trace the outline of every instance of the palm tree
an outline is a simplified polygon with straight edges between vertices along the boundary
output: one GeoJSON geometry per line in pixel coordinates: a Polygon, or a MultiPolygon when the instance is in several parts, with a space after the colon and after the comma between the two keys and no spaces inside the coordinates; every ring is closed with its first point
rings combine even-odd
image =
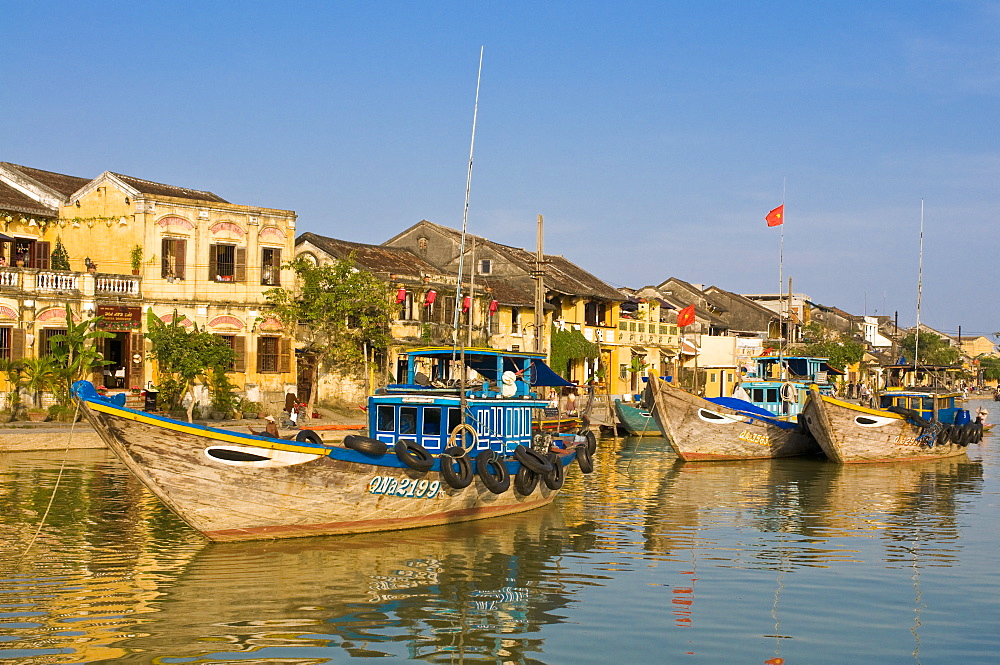
{"type": "Polygon", "coordinates": [[[41,393],[46,390],[50,390],[54,384],[57,368],[54,360],[48,356],[44,356],[25,359],[21,361],[24,379],[23,387],[32,393],[35,408],[42,409],[41,393]]]}

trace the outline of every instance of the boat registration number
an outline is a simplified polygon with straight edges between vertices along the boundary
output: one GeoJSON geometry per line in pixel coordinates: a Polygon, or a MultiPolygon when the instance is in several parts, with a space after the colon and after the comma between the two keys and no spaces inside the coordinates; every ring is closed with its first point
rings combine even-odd
{"type": "Polygon", "coordinates": [[[895,445],[904,446],[908,446],[919,447],[919,443],[915,437],[909,436],[905,434],[899,434],[896,439],[895,445]]]}
{"type": "Polygon", "coordinates": [[[767,435],[753,432],[749,430],[743,430],[738,436],[739,439],[752,443],[764,446],[770,446],[770,440],[767,435]]]}
{"type": "Polygon", "coordinates": [[[399,479],[389,476],[374,476],[369,483],[369,493],[374,494],[389,495],[403,497],[432,499],[440,492],[441,481],[429,481],[425,479],[418,480],[414,479],[399,479]]]}

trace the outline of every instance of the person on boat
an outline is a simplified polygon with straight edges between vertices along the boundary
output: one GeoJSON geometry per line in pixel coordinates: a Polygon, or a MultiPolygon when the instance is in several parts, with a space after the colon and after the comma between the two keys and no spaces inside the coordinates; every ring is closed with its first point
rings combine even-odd
{"type": "Polygon", "coordinates": [[[976,409],[976,417],[975,421],[980,424],[986,426],[986,418],[989,414],[988,410],[981,406],[976,409]]]}
{"type": "Polygon", "coordinates": [[[272,438],[281,438],[274,416],[268,415],[264,417],[266,424],[265,430],[260,431],[254,430],[252,427],[248,426],[248,430],[254,435],[259,436],[264,436],[272,438]]]}

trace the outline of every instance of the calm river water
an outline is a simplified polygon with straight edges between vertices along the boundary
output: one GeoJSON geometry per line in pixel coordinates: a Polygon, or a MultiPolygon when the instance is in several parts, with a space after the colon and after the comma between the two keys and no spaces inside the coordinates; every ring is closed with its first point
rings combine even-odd
{"type": "Polygon", "coordinates": [[[996,528],[1000,482],[1000,434],[992,434],[965,456],[937,462],[843,467],[815,459],[716,464],[677,464],[663,439],[602,439],[594,475],[584,478],[574,468],[556,504],[527,514],[454,526],[369,535],[252,543],[208,544],[167,511],[105,450],[0,454],[0,661],[30,664],[97,663],[339,663],[375,657],[385,662],[481,663],[710,663],[714,664],[993,663],[1000,661],[1000,529],[996,528]],[[58,479],[60,485],[43,527],[32,542],[58,479]]]}

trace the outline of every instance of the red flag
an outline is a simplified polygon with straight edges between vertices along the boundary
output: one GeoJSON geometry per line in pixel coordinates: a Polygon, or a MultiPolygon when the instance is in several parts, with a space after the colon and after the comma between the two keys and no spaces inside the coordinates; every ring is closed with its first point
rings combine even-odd
{"type": "Polygon", "coordinates": [[[784,209],[784,204],[782,204],[769,212],[765,217],[768,227],[777,226],[783,224],[784,209]]]}
{"type": "Polygon", "coordinates": [[[692,304],[680,310],[677,315],[677,325],[680,327],[684,327],[693,324],[695,321],[695,308],[694,304],[692,304]]]}

